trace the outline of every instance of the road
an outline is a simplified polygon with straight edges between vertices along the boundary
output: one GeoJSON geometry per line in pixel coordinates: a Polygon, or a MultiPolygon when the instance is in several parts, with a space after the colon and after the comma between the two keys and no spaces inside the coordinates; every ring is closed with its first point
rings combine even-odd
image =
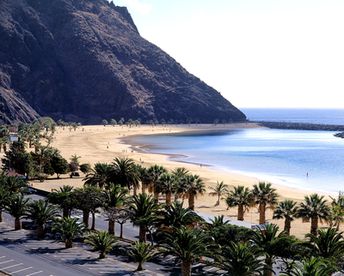
{"type": "MultiPolygon", "coordinates": [[[[105,261],[97,259],[97,254],[89,251],[84,245],[80,244],[74,248],[66,250],[62,243],[46,240],[38,241],[31,237],[27,238],[28,230],[13,231],[3,230],[0,235],[0,270],[10,273],[12,275],[38,276],[57,275],[69,276],[76,275],[128,275],[137,268],[135,263],[128,263],[128,260],[119,256],[108,258],[105,261]]],[[[154,276],[163,275],[179,275],[179,269],[175,267],[173,257],[169,256],[164,259],[159,259],[154,262],[149,262],[145,264],[146,270],[143,275],[150,275],[154,276]]],[[[219,269],[214,267],[197,264],[194,269],[194,275],[219,275],[219,269]]],[[[138,240],[138,228],[134,226],[129,222],[124,225],[124,237],[131,240],[138,240]]],[[[96,214],[96,229],[101,230],[107,230],[108,224],[106,217],[101,214],[96,214]]],[[[13,229],[14,224],[14,220],[9,214],[3,213],[4,224],[0,224],[0,226],[6,224],[7,229],[13,229]]],[[[215,217],[202,213],[198,213],[208,221],[215,217]]],[[[82,214],[78,211],[74,211],[72,215],[81,218],[82,214]]],[[[116,235],[118,236],[120,232],[120,225],[116,223],[116,235]]],[[[42,197],[35,195],[29,195],[34,200],[41,199],[42,197]]],[[[231,219],[231,223],[237,224],[236,222],[231,219]]],[[[241,226],[251,227],[246,224],[241,226]]]]}
{"type": "Polygon", "coordinates": [[[68,276],[79,276],[83,274],[80,270],[76,270],[74,267],[70,266],[66,269],[66,265],[63,265],[56,262],[53,262],[43,256],[35,254],[27,254],[25,246],[24,248],[17,244],[0,244],[0,271],[3,271],[11,275],[22,276],[31,276],[35,275],[40,276],[55,276],[59,275],[68,276]]]}

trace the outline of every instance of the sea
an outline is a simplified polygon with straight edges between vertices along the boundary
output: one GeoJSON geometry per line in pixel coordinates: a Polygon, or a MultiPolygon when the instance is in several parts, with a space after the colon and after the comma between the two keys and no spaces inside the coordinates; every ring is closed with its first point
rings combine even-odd
{"type": "MultiPolygon", "coordinates": [[[[151,135],[135,137],[133,142],[143,145],[150,145],[144,149],[151,152],[168,154],[177,161],[195,163],[253,176],[263,180],[291,187],[303,189],[315,192],[323,192],[333,194],[344,190],[344,139],[335,137],[335,132],[327,131],[284,130],[260,128],[247,128],[231,130],[173,134],[169,135],[151,135]]],[[[344,125],[344,109],[241,109],[251,121],[276,121],[314,123],[344,125]]]]}

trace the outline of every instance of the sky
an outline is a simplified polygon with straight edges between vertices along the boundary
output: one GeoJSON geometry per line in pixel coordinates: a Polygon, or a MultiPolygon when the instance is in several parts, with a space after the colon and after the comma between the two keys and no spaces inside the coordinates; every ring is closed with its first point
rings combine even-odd
{"type": "Polygon", "coordinates": [[[116,5],[128,7],[140,34],[145,38],[158,46],[174,58],[186,69],[220,92],[227,99],[238,107],[344,108],[344,0],[338,0],[141,0],[112,0],[116,5]]]}

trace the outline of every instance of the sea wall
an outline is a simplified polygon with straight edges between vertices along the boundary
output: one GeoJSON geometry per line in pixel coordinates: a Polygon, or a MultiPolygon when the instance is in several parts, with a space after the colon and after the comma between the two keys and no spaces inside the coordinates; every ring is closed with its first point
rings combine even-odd
{"type": "Polygon", "coordinates": [[[313,130],[334,131],[338,131],[340,132],[333,135],[340,138],[344,138],[344,125],[340,125],[320,124],[303,123],[285,122],[278,122],[258,121],[253,122],[259,125],[270,128],[277,129],[285,129],[306,130],[313,130]]]}
{"type": "Polygon", "coordinates": [[[306,130],[316,130],[333,131],[337,131],[344,132],[344,125],[340,125],[320,124],[305,123],[285,122],[277,122],[261,121],[257,121],[253,123],[257,123],[258,125],[270,128],[279,129],[285,129],[306,130]]]}

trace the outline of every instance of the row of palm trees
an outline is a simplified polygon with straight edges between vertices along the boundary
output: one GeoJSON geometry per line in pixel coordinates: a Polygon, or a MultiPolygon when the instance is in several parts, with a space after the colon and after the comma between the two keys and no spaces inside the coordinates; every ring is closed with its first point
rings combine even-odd
{"type": "MultiPolygon", "coordinates": [[[[261,182],[257,185],[254,185],[252,190],[247,187],[241,186],[234,187],[227,195],[225,199],[228,208],[233,207],[238,207],[237,220],[244,220],[244,214],[250,207],[258,205],[259,219],[259,224],[263,224],[267,221],[265,215],[267,207],[274,209],[273,215],[272,219],[284,219],[284,230],[289,236],[291,227],[291,222],[296,218],[302,218],[304,222],[311,221],[311,233],[316,235],[319,225],[319,221],[327,221],[331,227],[335,227],[339,230],[340,225],[344,220],[344,196],[340,193],[337,199],[333,199],[331,204],[328,203],[324,196],[321,196],[315,193],[304,197],[304,201],[299,204],[295,201],[288,199],[278,202],[278,195],[275,189],[271,187],[270,183],[261,182]]],[[[214,189],[218,191],[221,183],[218,183],[214,189]]],[[[223,191],[225,187],[221,185],[223,191]]]]}
{"type": "MultiPolygon", "coordinates": [[[[129,218],[135,225],[139,226],[139,241],[134,243],[128,248],[127,255],[138,262],[138,270],[143,269],[143,263],[158,254],[173,255],[180,263],[181,275],[191,275],[191,268],[194,263],[200,261],[206,257],[209,262],[228,272],[229,275],[272,275],[274,266],[278,264],[285,275],[328,275],[341,269],[344,255],[344,244],[343,235],[335,228],[317,230],[318,235],[308,234],[305,241],[299,241],[295,237],[286,235],[284,231],[280,232],[278,226],[270,224],[263,229],[254,231],[230,225],[223,217],[216,217],[208,224],[193,211],[188,208],[183,208],[182,202],[176,201],[169,205],[159,203],[151,196],[143,193],[134,196],[130,196],[127,189],[118,185],[109,185],[111,198],[115,209],[127,209],[129,218]],[[147,232],[155,237],[154,243],[146,243],[147,232]],[[122,197],[122,201],[114,200],[122,197]]],[[[73,240],[81,238],[99,252],[99,258],[105,258],[116,244],[117,240],[114,235],[104,231],[86,231],[86,226],[76,218],[71,217],[69,212],[65,217],[60,217],[56,206],[44,200],[29,203],[28,218],[32,219],[36,226],[37,238],[43,238],[48,222],[53,222],[51,230],[65,243],[65,248],[73,247],[73,240]]],[[[93,187],[102,194],[110,192],[93,187]]],[[[62,212],[64,205],[61,201],[60,208],[62,212]]],[[[104,213],[109,206],[103,205],[104,213]]],[[[58,193],[67,188],[62,188],[58,193]]]]}
{"type": "Polygon", "coordinates": [[[178,168],[169,173],[163,166],[155,165],[147,168],[135,163],[132,159],[126,158],[115,158],[113,163],[109,164],[103,163],[97,163],[92,170],[84,177],[85,185],[96,187],[103,188],[109,183],[116,183],[133,190],[133,194],[136,195],[141,184],[142,193],[147,193],[147,190],[154,195],[155,200],[159,200],[159,195],[164,195],[166,199],[166,204],[171,204],[173,195],[176,198],[188,199],[189,208],[194,210],[195,206],[195,199],[197,195],[205,192],[205,185],[203,181],[198,175],[194,175],[184,168],[178,168]]]}
{"type": "MultiPolygon", "coordinates": [[[[250,207],[257,206],[259,214],[259,224],[266,224],[266,210],[269,208],[274,209],[273,219],[284,219],[284,231],[290,235],[291,223],[295,218],[301,218],[305,221],[311,221],[311,233],[315,234],[318,228],[319,222],[324,220],[328,222],[331,226],[339,228],[344,219],[344,196],[340,194],[338,199],[333,199],[330,205],[322,195],[314,194],[305,197],[304,202],[299,204],[292,200],[285,200],[278,203],[278,195],[275,189],[269,183],[261,182],[253,186],[252,189],[240,185],[229,190],[229,186],[220,181],[215,187],[208,187],[212,190],[209,194],[218,197],[215,206],[220,205],[220,200],[224,196],[228,208],[237,207],[238,209],[237,220],[244,220],[245,213],[250,207]]],[[[112,164],[101,163],[95,164],[94,168],[85,177],[85,185],[95,187],[106,188],[107,183],[118,183],[121,185],[133,190],[133,194],[136,195],[141,184],[141,193],[147,193],[147,191],[153,194],[156,201],[158,201],[160,195],[164,195],[166,204],[171,204],[172,200],[187,199],[189,208],[194,211],[195,205],[195,198],[206,191],[204,182],[198,175],[194,175],[184,168],[178,168],[170,172],[166,170],[163,166],[155,165],[145,168],[135,163],[132,159],[124,158],[115,158],[112,164]]]]}
{"type": "MultiPolygon", "coordinates": [[[[142,269],[143,262],[148,260],[157,254],[169,254],[174,256],[180,261],[182,275],[191,275],[191,265],[204,257],[208,257],[213,264],[227,271],[232,275],[253,275],[261,273],[271,276],[273,265],[280,264],[287,275],[305,275],[306,268],[310,270],[312,274],[339,270],[342,264],[344,251],[342,234],[335,228],[317,231],[318,235],[308,234],[306,242],[302,242],[284,232],[279,233],[278,227],[274,225],[268,225],[264,228],[255,231],[233,227],[222,217],[216,217],[210,224],[205,222],[194,212],[189,208],[183,208],[182,198],[169,204],[160,204],[153,195],[143,193],[131,196],[126,185],[106,183],[103,188],[95,187],[86,185],[83,189],[74,189],[68,186],[63,187],[50,194],[48,200],[29,201],[24,197],[25,187],[20,179],[3,175],[0,179],[5,190],[12,191],[9,202],[5,208],[16,220],[26,217],[32,220],[36,226],[37,238],[43,238],[50,222],[53,222],[51,230],[64,242],[66,247],[72,247],[74,238],[81,238],[99,252],[99,257],[103,259],[116,243],[112,225],[124,212],[126,219],[139,227],[139,241],[133,244],[128,250],[128,255],[139,263],[138,269],[142,269]],[[99,209],[106,215],[109,225],[108,232],[102,231],[87,231],[89,213],[94,213],[99,209]],[[71,217],[72,209],[81,209],[84,214],[82,223],[76,218],[71,217]],[[154,243],[146,243],[147,236],[153,241],[154,236],[154,243]],[[19,215],[15,210],[27,210],[19,215]],[[59,217],[58,205],[63,217],[59,217]],[[15,206],[12,211],[10,206],[15,206]]],[[[93,222],[91,228],[96,229],[93,222]]],[[[16,222],[15,227],[20,223],[16,222]]]]}
{"type": "Polygon", "coordinates": [[[22,227],[21,219],[25,218],[31,220],[36,227],[37,237],[40,238],[44,238],[45,228],[48,222],[52,220],[59,212],[57,208],[45,200],[41,200],[33,201],[28,198],[25,194],[28,188],[24,186],[22,180],[15,177],[4,177],[8,180],[4,182],[3,177],[0,177],[0,208],[9,214],[14,218],[14,229],[19,231],[22,227]],[[16,182],[15,189],[11,189],[7,184],[16,182]]]}

